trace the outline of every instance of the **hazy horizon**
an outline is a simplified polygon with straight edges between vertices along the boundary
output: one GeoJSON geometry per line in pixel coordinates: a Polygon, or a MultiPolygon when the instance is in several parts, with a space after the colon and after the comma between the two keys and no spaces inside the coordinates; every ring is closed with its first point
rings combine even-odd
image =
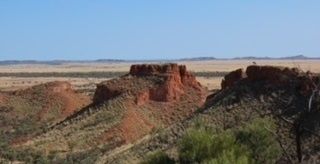
{"type": "Polygon", "coordinates": [[[104,1],[98,0],[94,1],[76,0],[65,1],[61,0],[51,1],[29,0],[31,1],[0,1],[0,60],[85,60],[108,59],[135,60],[174,59],[204,57],[228,58],[254,56],[259,57],[284,57],[302,55],[309,57],[320,57],[320,40],[320,12],[318,8],[320,1],[313,0],[307,1],[292,0],[278,1],[274,0],[268,1],[203,1],[146,1],[104,1]]]}
{"type": "Polygon", "coordinates": [[[177,58],[155,58],[147,59],[149,58],[141,59],[134,59],[114,58],[101,58],[81,59],[49,59],[45,60],[31,59],[9,59],[1,60],[0,58],[0,61],[4,62],[7,61],[28,61],[45,62],[64,61],[69,61],[73,62],[80,61],[86,62],[84,61],[97,61],[101,60],[120,61],[164,61],[186,60],[203,60],[207,59],[212,60],[244,60],[248,58],[252,58],[258,60],[269,60],[267,59],[274,60],[283,60],[281,59],[288,60],[303,60],[303,58],[313,60],[320,60],[320,58],[318,57],[313,57],[301,55],[295,55],[293,56],[286,56],[272,57],[266,56],[262,57],[256,56],[247,56],[235,57],[223,58],[219,58],[212,56],[199,56],[195,57],[177,58]]]}

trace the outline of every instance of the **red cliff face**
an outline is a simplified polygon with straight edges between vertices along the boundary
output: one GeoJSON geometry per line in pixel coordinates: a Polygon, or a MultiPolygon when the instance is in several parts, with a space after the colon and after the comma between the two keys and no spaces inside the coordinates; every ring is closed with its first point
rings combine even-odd
{"type": "Polygon", "coordinates": [[[221,86],[222,89],[224,89],[228,88],[232,86],[238,81],[246,77],[246,75],[244,71],[242,70],[244,69],[238,69],[234,71],[233,71],[226,75],[222,81],[221,86]]]}
{"type": "Polygon", "coordinates": [[[172,64],[156,65],[158,64],[143,64],[139,65],[132,65],[130,69],[129,76],[124,78],[113,84],[110,82],[99,84],[96,91],[94,98],[94,102],[100,103],[100,102],[108,100],[113,97],[118,96],[125,92],[133,92],[136,96],[136,104],[143,104],[149,100],[165,102],[175,101],[180,99],[180,96],[184,94],[186,87],[192,88],[198,91],[198,92],[202,92],[202,88],[199,82],[197,82],[195,76],[188,72],[184,65],[172,64]],[[136,78],[157,78],[162,79],[158,82],[153,84],[152,87],[146,87],[134,93],[134,86],[130,86],[134,81],[131,82],[131,84],[123,84],[129,82],[131,80],[127,78],[131,77],[136,78]]]}
{"type": "Polygon", "coordinates": [[[186,67],[184,65],[170,64],[163,65],[135,65],[131,66],[130,75],[137,76],[159,76],[164,77],[165,80],[164,83],[154,88],[150,88],[147,92],[143,94],[144,102],[147,96],[150,100],[159,101],[167,102],[172,101],[179,100],[180,96],[185,93],[185,87],[192,87],[196,89],[201,90],[201,84],[196,81],[195,77],[191,73],[187,71],[186,67]]]}
{"type": "Polygon", "coordinates": [[[245,80],[249,83],[262,81],[274,86],[280,86],[285,87],[294,85],[302,93],[306,95],[310,93],[313,88],[315,83],[319,81],[318,77],[310,73],[305,73],[301,72],[298,68],[278,67],[270,66],[265,66],[251,65],[253,66],[248,66],[245,73],[240,69],[231,72],[225,76],[221,84],[223,90],[224,89],[229,88],[235,85],[236,82],[243,80],[245,80]]]}
{"type": "Polygon", "coordinates": [[[253,81],[264,80],[274,84],[279,84],[277,85],[284,84],[284,85],[287,83],[292,79],[297,77],[300,73],[298,69],[296,68],[292,68],[292,69],[285,67],[264,66],[259,66],[253,65],[252,66],[248,66],[246,72],[247,75],[249,80],[253,81]]]}
{"type": "Polygon", "coordinates": [[[196,80],[195,76],[188,72],[185,66],[174,64],[165,64],[161,65],[151,64],[144,64],[140,65],[132,65],[129,73],[125,76],[107,81],[98,84],[94,97],[94,103],[99,104],[108,101],[118,100],[125,108],[121,109],[124,114],[123,119],[112,129],[108,131],[102,136],[108,140],[109,140],[115,136],[122,138],[123,142],[126,143],[134,141],[152,131],[153,128],[163,126],[167,126],[179,120],[182,120],[188,117],[196,110],[204,104],[205,99],[207,92],[196,80]]]}

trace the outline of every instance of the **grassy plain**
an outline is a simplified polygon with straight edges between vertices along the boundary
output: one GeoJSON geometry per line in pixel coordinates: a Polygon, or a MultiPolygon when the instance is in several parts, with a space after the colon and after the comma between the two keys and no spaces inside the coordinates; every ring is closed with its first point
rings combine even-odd
{"type": "MultiPolygon", "coordinates": [[[[4,65],[0,66],[0,74],[9,73],[9,75],[4,75],[0,76],[0,90],[2,91],[19,89],[38,84],[58,80],[69,81],[74,85],[76,89],[85,90],[93,90],[96,83],[110,79],[110,77],[101,77],[101,73],[98,77],[85,77],[92,72],[128,72],[131,64],[139,64],[142,62],[122,62],[120,63],[77,63],[57,65],[4,65]],[[31,73],[38,73],[43,74],[47,73],[48,75],[41,77],[41,75],[30,77],[27,76],[31,73]],[[81,77],[74,76],[73,73],[83,73],[81,77]],[[55,75],[51,73],[59,73],[64,75],[63,77],[55,75]],[[20,76],[8,76],[11,74],[20,74],[20,76]],[[68,78],[68,73],[73,75],[68,78]],[[26,76],[21,76],[21,74],[25,74],[26,76]]],[[[213,72],[226,72],[241,68],[245,68],[255,62],[259,65],[272,65],[279,66],[298,67],[305,71],[309,70],[313,72],[320,73],[320,60],[212,60],[208,61],[179,61],[176,63],[187,65],[188,69],[194,72],[199,73],[197,78],[202,84],[210,89],[219,89],[222,76],[205,76],[200,73],[213,72]]],[[[150,63],[161,63],[159,62],[147,62],[150,63]]]]}

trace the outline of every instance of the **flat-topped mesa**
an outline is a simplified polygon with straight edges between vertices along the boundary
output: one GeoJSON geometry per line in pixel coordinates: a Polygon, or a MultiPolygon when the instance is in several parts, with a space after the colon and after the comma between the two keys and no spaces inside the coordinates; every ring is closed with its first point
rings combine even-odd
{"type": "Polygon", "coordinates": [[[169,64],[164,64],[160,65],[156,64],[142,64],[132,65],[130,69],[130,75],[139,76],[145,76],[163,74],[186,74],[187,72],[186,68],[184,65],[180,65],[173,63],[167,63],[169,64]]]}
{"type": "Polygon", "coordinates": [[[180,85],[180,84],[192,86],[196,88],[200,88],[201,86],[199,82],[197,82],[195,77],[192,73],[188,72],[186,66],[184,65],[179,65],[175,63],[169,63],[165,64],[144,64],[132,65],[130,69],[130,75],[143,77],[144,76],[149,76],[154,75],[163,76],[167,77],[167,81],[173,81],[177,82],[176,85],[180,85]]]}
{"type": "Polygon", "coordinates": [[[199,82],[198,83],[194,75],[187,71],[186,66],[172,63],[159,65],[155,64],[150,64],[132,65],[130,71],[129,76],[124,77],[99,84],[97,87],[94,98],[94,102],[99,103],[106,101],[110,99],[118,96],[124,93],[137,94],[137,104],[145,104],[141,102],[145,102],[151,100],[156,101],[169,102],[179,100],[182,95],[189,89],[194,90],[198,93],[203,94],[203,89],[199,82]],[[162,79],[157,81],[151,79],[162,79]],[[140,88],[137,90],[134,88],[140,88]],[[152,78],[148,77],[153,76],[152,78]],[[128,77],[132,76],[132,78],[128,77]],[[148,83],[150,84],[143,84],[148,83]]]}
{"type": "Polygon", "coordinates": [[[264,66],[252,65],[247,67],[246,72],[240,69],[233,71],[226,75],[222,81],[221,86],[222,89],[233,87],[237,82],[245,80],[247,82],[264,82],[268,84],[273,86],[277,86],[286,87],[293,86],[297,88],[302,92],[306,94],[310,93],[313,87],[313,84],[319,81],[318,77],[310,73],[303,73],[297,68],[280,67],[274,66],[264,66]]]}
{"type": "Polygon", "coordinates": [[[274,84],[285,84],[289,82],[291,80],[296,78],[302,74],[302,72],[300,72],[298,68],[279,67],[271,66],[261,66],[253,65],[247,67],[246,72],[247,75],[249,80],[254,81],[263,81],[261,80],[267,81],[274,84]]]}

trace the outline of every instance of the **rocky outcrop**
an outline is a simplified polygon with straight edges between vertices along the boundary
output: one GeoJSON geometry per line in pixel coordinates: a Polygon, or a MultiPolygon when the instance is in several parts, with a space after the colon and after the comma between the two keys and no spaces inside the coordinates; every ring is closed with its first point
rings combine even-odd
{"type": "MultiPolygon", "coordinates": [[[[182,68],[183,66],[179,66],[179,65],[171,63],[162,65],[154,64],[142,64],[132,65],[130,69],[130,74],[136,76],[144,76],[164,74],[171,74],[180,73],[180,67],[182,68]]],[[[181,69],[181,71],[186,71],[185,66],[184,69],[181,69]]]]}
{"type": "Polygon", "coordinates": [[[201,90],[201,84],[196,81],[195,77],[191,73],[187,71],[186,66],[182,65],[173,64],[155,65],[154,64],[148,65],[142,64],[144,65],[135,65],[131,66],[130,73],[130,75],[137,76],[149,76],[151,75],[156,76],[160,76],[164,77],[164,83],[154,88],[150,88],[149,91],[149,96],[148,96],[151,100],[158,101],[162,101],[166,102],[170,101],[179,100],[180,96],[185,93],[184,92],[184,87],[186,86],[190,86],[195,88],[196,89],[201,90]]]}
{"type": "Polygon", "coordinates": [[[107,82],[104,82],[98,85],[94,97],[94,103],[100,103],[106,101],[112,98],[120,95],[125,92],[135,94],[136,98],[136,104],[142,104],[149,100],[165,102],[175,101],[179,99],[185,92],[185,87],[190,87],[200,92],[203,91],[202,87],[199,82],[197,82],[194,75],[187,71],[186,66],[182,65],[175,64],[169,63],[171,64],[156,65],[158,64],[149,64],[133,65],[131,66],[129,74],[121,79],[119,79],[107,82]],[[151,86],[148,83],[144,89],[135,91],[135,83],[140,80],[132,81],[130,77],[141,79],[146,78],[150,78],[151,86]]]}
{"type": "Polygon", "coordinates": [[[160,65],[156,64],[148,64],[132,65],[130,69],[130,73],[129,74],[133,76],[148,76],[152,75],[165,76],[169,79],[168,80],[172,79],[176,80],[180,83],[182,83],[186,85],[196,85],[196,87],[199,87],[200,85],[196,80],[194,75],[192,73],[188,72],[185,65],[179,65],[174,63],[171,63],[167,64],[160,65]]]}
{"type": "Polygon", "coordinates": [[[250,82],[248,83],[263,82],[269,86],[282,87],[293,87],[300,91],[301,94],[308,95],[314,89],[315,84],[319,83],[319,77],[309,72],[306,73],[302,72],[297,68],[280,67],[270,66],[264,66],[252,65],[247,67],[245,74],[242,69],[239,69],[231,72],[225,76],[221,84],[223,90],[224,89],[229,88],[235,86],[236,82],[243,81],[250,82]]]}
{"type": "Polygon", "coordinates": [[[54,81],[56,82],[51,82],[44,84],[47,89],[52,91],[53,92],[57,93],[65,91],[73,91],[72,86],[69,82],[63,81],[54,81]]]}
{"type": "Polygon", "coordinates": [[[261,66],[253,65],[247,67],[246,72],[247,75],[249,80],[254,81],[267,81],[273,84],[281,85],[285,85],[293,79],[295,79],[302,73],[296,68],[281,67],[267,66],[261,66]]]}
{"type": "Polygon", "coordinates": [[[115,97],[120,95],[120,94],[124,92],[121,89],[109,87],[107,86],[109,85],[99,84],[98,83],[97,88],[94,95],[93,100],[94,103],[101,103],[115,97]]]}
{"type": "Polygon", "coordinates": [[[4,103],[7,99],[7,96],[5,94],[1,93],[0,94],[0,103],[4,103]]]}
{"type": "Polygon", "coordinates": [[[222,89],[224,89],[228,88],[232,86],[237,82],[242,79],[246,77],[246,75],[244,71],[242,70],[244,69],[238,69],[234,71],[233,71],[226,75],[222,81],[221,86],[222,89]]]}
{"type": "Polygon", "coordinates": [[[184,119],[188,117],[196,110],[204,104],[205,99],[207,92],[200,84],[192,73],[188,72],[184,65],[172,64],[171,63],[162,65],[150,64],[132,65],[129,74],[118,78],[103,82],[97,85],[96,93],[94,94],[93,105],[100,104],[111,104],[116,101],[123,108],[117,107],[116,109],[123,113],[122,119],[113,127],[100,136],[106,142],[112,142],[113,139],[120,138],[122,143],[129,143],[134,141],[151,132],[153,128],[165,127],[184,119]]]}

